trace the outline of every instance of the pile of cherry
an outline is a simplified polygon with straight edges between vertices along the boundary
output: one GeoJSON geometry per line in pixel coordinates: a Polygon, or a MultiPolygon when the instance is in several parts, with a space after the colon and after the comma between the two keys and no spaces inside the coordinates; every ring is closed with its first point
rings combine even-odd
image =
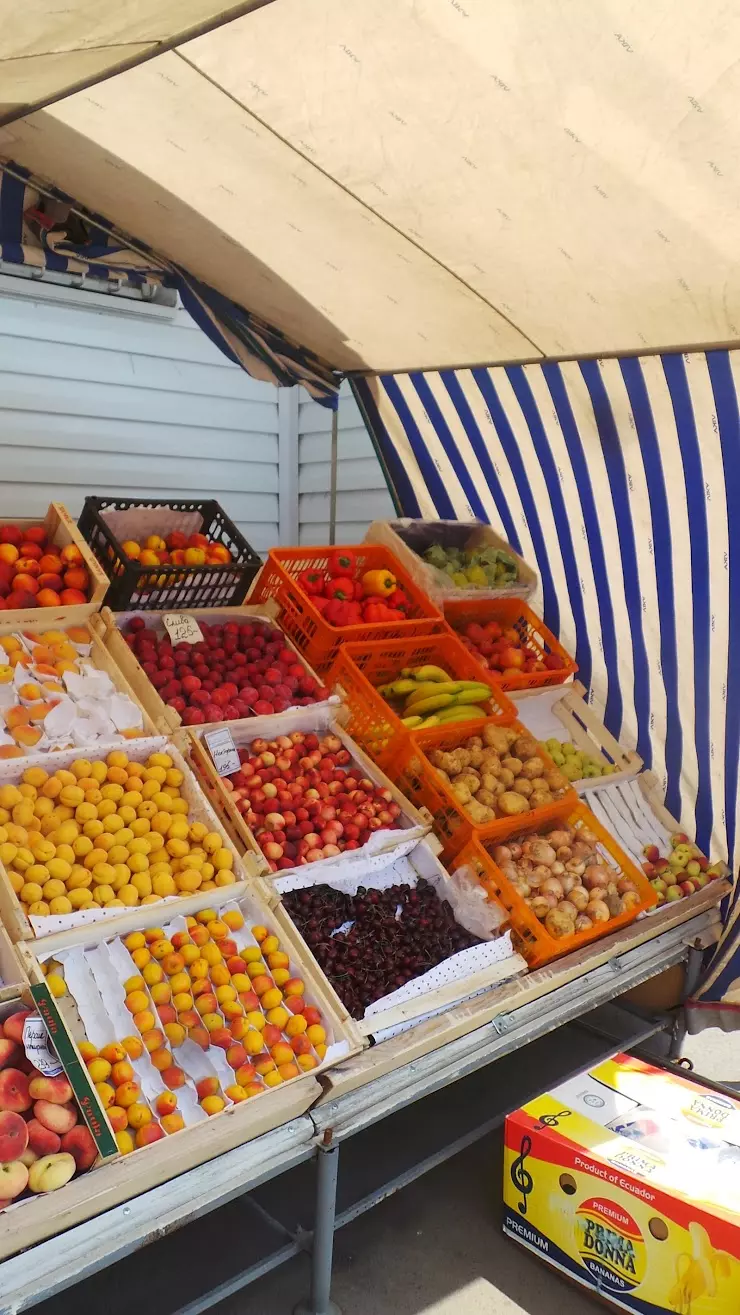
{"type": "Polygon", "coordinates": [[[330,692],[312,676],[294,650],[286,646],[285,636],[280,629],[258,619],[240,624],[235,622],[213,625],[199,621],[204,640],[192,644],[185,641],[174,646],[166,631],[150,629],[144,616],[135,616],[129,622],[124,637],[163,701],[179,713],[185,726],[282,713],[290,707],[311,705],[327,698],[330,692]]]}
{"type": "Polygon", "coordinates": [[[367,1007],[460,952],[481,942],[456,923],[450,904],[440,899],[433,884],[421,879],[416,886],[398,885],[382,890],[359,887],[354,897],[324,884],[283,894],[283,904],[352,1017],[362,1018],[367,1007]]]}

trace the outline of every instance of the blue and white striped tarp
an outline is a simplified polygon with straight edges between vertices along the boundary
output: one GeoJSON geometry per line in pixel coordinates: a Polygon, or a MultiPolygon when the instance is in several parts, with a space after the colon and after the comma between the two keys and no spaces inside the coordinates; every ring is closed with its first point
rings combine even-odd
{"type": "MultiPolygon", "coordinates": [[[[667,808],[713,857],[727,857],[737,871],[740,724],[740,352],[712,352],[404,374],[352,381],[384,460],[400,512],[412,516],[487,520],[539,571],[544,620],[577,658],[580,678],[608,728],[626,746],[637,750],[662,783],[667,808]]],[[[737,934],[729,911],[725,941],[740,943],[740,900],[737,934]]]]}

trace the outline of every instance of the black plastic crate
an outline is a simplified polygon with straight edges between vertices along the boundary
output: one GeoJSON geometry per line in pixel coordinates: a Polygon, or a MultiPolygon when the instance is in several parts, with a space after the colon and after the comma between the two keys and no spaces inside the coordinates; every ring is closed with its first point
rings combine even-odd
{"type": "MultiPolygon", "coordinates": [[[[127,610],[133,607],[143,610],[184,610],[201,607],[223,607],[240,604],[244,599],[253,579],[262,566],[261,559],[215,500],[126,499],[87,497],[77,526],[111,578],[111,584],[104,601],[113,611],[127,610]],[[124,553],[121,542],[102,517],[104,512],[159,508],[184,514],[198,513],[202,521],[189,533],[202,533],[211,540],[225,545],[232,554],[232,561],[221,565],[164,565],[143,567],[124,553]]],[[[161,527],[153,520],[149,534],[161,534],[161,527]]]]}

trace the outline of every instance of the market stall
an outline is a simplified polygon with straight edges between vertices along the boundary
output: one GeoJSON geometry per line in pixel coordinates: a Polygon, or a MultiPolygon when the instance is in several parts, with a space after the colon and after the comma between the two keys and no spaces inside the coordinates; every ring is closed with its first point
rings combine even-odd
{"type": "MultiPolygon", "coordinates": [[[[403,520],[372,527],[365,544],[274,548],[263,565],[216,505],[90,498],[80,522],[0,527],[2,683],[0,687],[0,909],[11,967],[2,1012],[0,1289],[15,1312],[74,1281],[100,1215],[112,1226],[81,1270],[104,1266],[156,1232],[159,1217],[183,1223],[187,1195],[200,1190],[211,1207],[307,1158],[317,1162],[312,1315],[328,1313],[339,1143],[675,966],[687,969],[680,999],[699,990],[703,953],[725,938],[710,989],[732,980],[738,723],[735,685],[732,499],[738,428],[725,259],[697,258],[698,188],[688,188],[680,224],[646,189],[640,171],[583,162],[598,88],[618,85],[627,105],[644,83],[644,54],[624,73],[634,42],[612,30],[605,6],[590,6],[577,33],[559,31],[556,6],[546,6],[548,68],[589,67],[590,93],[564,112],[548,79],[509,94],[522,53],[499,11],[401,4],[394,33],[329,0],[309,9],[285,0],[236,18],[207,7],[192,20],[226,25],[178,50],[141,50],[142,64],[70,96],[73,78],[46,79],[39,54],[29,114],[10,96],[2,141],[2,253],[43,267],[170,282],[227,354],[263,379],[302,384],[331,406],[340,374],[351,377],[403,520]],[[338,115],[350,115],[363,174],[336,155],[338,115]],[[374,159],[378,115],[389,114],[394,150],[374,159]],[[525,179],[558,176],[543,206],[525,179]],[[604,261],[592,235],[610,230],[614,261],[604,261]],[[329,53],[317,11],[344,36],[329,53]],[[506,168],[508,133],[529,166],[506,168]],[[295,78],[273,59],[280,30],[295,78]],[[40,1280],[28,1290],[28,1247],[40,1280]],[[432,200],[437,167],[447,204],[432,200]],[[492,214],[499,252],[489,258],[492,214]]],[[[685,118],[681,56],[703,24],[705,66],[719,77],[729,43],[684,7],[673,18],[663,101],[642,105],[660,139],[685,118]]],[[[680,1015],[623,1015],[602,1029],[600,1055],[667,1028],[680,1036],[680,1015]]],[[[296,1249],[295,1237],[270,1261],[231,1280],[232,1292],[296,1249]]],[[[716,146],[691,138],[692,168],[716,146]]],[[[187,1310],[205,1310],[227,1292],[215,1288],[187,1310]]],[[[117,66],[113,56],[87,72],[88,82],[117,66]]]]}

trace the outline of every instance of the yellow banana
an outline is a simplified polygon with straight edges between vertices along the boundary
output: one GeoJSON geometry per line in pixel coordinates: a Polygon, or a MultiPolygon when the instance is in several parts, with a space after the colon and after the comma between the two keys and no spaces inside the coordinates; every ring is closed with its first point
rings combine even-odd
{"type": "Polygon", "coordinates": [[[456,694],[455,699],[456,704],[460,704],[485,703],[491,698],[491,690],[484,686],[480,686],[475,689],[467,689],[456,694]]]}
{"type": "Polygon", "coordinates": [[[454,695],[441,693],[439,694],[426,697],[419,700],[414,704],[411,710],[407,709],[407,714],[410,710],[410,715],[421,715],[427,713],[432,713],[440,709],[448,707],[453,701],[454,695]]]}
{"type": "Polygon", "coordinates": [[[416,680],[424,682],[429,681],[441,683],[442,682],[449,682],[451,678],[448,672],[437,666],[429,664],[421,666],[413,669],[412,674],[416,680]]]}
{"type": "Polygon", "coordinates": [[[390,693],[392,697],[402,697],[411,694],[417,687],[417,683],[412,679],[398,679],[385,687],[390,693]]]}
{"type": "Polygon", "coordinates": [[[423,719],[420,729],[427,729],[435,726],[440,723],[440,719],[438,715],[433,714],[423,719]]]}
{"type": "Polygon", "coordinates": [[[416,686],[412,693],[406,698],[405,707],[406,712],[410,712],[416,703],[426,698],[441,694],[456,695],[460,692],[458,682],[437,683],[433,682],[422,682],[416,686]]]}
{"type": "Polygon", "coordinates": [[[404,726],[411,729],[420,725],[424,719],[419,715],[413,715],[401,719],[404,726]]]}
{"type": "Polygon", "coordinates": [[[453,705],[439,712],[437,718],[439,724],[444,725],[454,722],[473,720],[479,720],[485,717],[485,712],[477,705],[453,705]]]}

